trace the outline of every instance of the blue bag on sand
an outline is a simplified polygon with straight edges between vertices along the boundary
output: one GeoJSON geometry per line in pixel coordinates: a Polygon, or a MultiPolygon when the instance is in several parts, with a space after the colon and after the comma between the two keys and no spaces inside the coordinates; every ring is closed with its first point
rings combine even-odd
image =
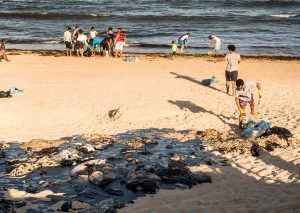
{"type": "Polygon", "coordinates": [[[12,87],[10,90],[10,94],[15,94],[23,92],[23,89],[19,89],[15,87],[12,87]]]}
{"type": "Polygon", "coordinates": [[[213,83],[217,83],[218,81],[218,79],[214,76],[210,77],[212,78],[207,79],[203,79],[201,82],[203,85],[208,86],[209,86],[213,83]]]}
{"type": "Polygon", "coordinates": [[[263,121],[263,120],[258,122],[252,121],[254,120],[250,120],[244,125],[243,126],[242,137],[247,138],[259,137],[261,136],[270,128],[271,124],[270,122],[263,121]]]}

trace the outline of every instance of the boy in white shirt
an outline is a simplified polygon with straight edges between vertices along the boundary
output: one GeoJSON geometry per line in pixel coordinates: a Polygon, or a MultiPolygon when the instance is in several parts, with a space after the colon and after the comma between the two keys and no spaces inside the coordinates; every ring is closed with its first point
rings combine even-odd
{"type": "Polygon", "coordinates": [[[248,81],[244,82],[242,79],[238,79],[236,82],[236,86],[237,88],[235,94],[235,101],[237,106],[240,113],[239,118],[239,128],[242,128],[242,123],[245,116],[246,116],[245,109],[248,103],[249,103],[251,110],[251,114],[255,116],[256,116],[254,105],[253,91],[255,88],[255,86],[258,90],[258,95],[260,99],[262,96],[262,90],[260,84],[261,83],[256,82],[256,83],[252,81],[248,81]]]}
{"type": "Polygon", "coordinates": [[[72,56],[72,40],[71,27],[68,27],[66,31],[64,33],[64,42],[66,46],[66,56],[72,56]]]}

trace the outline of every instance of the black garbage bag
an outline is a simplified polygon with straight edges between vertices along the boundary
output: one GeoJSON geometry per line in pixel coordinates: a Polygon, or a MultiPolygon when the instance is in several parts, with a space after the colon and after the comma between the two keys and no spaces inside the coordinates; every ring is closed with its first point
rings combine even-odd
{"type": "Polygon", "coordinates": [[[276,136],[277,134],[279,138],[287,139],[291,137],[292,137],[292,133],[287,129],[282,127],[273,126],[275,127],[270,128],[265,132],[263,136],[267,136],[275,134],[276,136]]]}

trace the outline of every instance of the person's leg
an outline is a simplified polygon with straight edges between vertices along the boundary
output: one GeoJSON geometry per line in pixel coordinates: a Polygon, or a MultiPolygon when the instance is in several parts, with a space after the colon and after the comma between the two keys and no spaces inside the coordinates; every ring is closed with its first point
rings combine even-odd
{"type": "Polygon", "coordinates": [[[252,94],[252,97],[249,103],[250,104],[251,114],[254,116],[258,115],[255,113],[255,106],[253,96],[252,94]]]}
{"type": "Polygon", "coordinates": [[[232,96],[234,96],[236,91],[236,85],[235,81],[231,81],[232,89],[232,96]]]}
{"type": "Polygon", "coordinates": [[[7,62],[11,61],[8,59],[6,52],[3,56],[3,57],[7,62]]]}
{"type": "Polygon", "coordinates": [[[84,50],[81,46],[80,50],[80,54],[82,58],[83,56],[83,54],[84,50]]]}
{"type": "Polygon", "coordinates": [[[69,55],[72,56],[72,46],[69,50],[69,55]]]}
{"type": "Polygon", "coordinates": [[[231,78],[230,80],[230,72],[226,71],[225,71],[226,85],[226,93],[229,94],[230,82],[231,78]]]}
{"type": "Polygon", "coordinates": [[[68,56],[68,48],[66,48],[66,56],[68,56]]]}

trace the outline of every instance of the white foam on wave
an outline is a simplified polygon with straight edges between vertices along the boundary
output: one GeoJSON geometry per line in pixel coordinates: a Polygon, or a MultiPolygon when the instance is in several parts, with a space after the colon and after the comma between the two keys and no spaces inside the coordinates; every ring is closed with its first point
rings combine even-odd
{"type": "Polygon", "coordinates": [[[105,13],[97,14],[93,14],[93,13],[88,15],[95,17],[101,16],[99,17],[104,16],[109,16],[109,14],[105,13]]]}
{"type": "Polygon", "coordinates": [[[287,18],[296,17],[300,15],[300,14],[273,14],[275,15],[271,15],[269,16],[280,18],[287,18]]]}
{"type": "Polygon", "coordinates": [[[61,42],[62,41],[53,40],[51,41],[45,41],[42,43],[47,44],[57,44],[61,42]]]}

